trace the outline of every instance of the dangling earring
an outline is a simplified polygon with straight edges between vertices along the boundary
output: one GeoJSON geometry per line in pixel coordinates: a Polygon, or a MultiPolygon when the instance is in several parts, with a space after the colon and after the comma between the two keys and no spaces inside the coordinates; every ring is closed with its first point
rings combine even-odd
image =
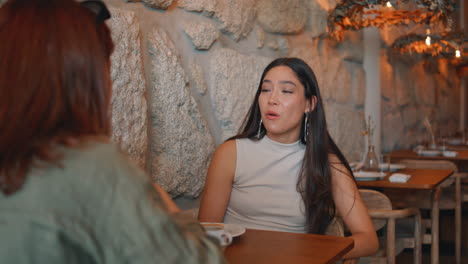
{"type": "Polygon", "coordinates": [[[258,129],[257,138],[260,138],[261,132],[262,123],[262,119],[260,119],[259,128],[258,129]]]}
{"type": "Polygon", "coordinates": [[[304,126],[304,142],[307,143],[307,138],[309,133],[308,128],[308,112],[305,113],[304,126]]]}

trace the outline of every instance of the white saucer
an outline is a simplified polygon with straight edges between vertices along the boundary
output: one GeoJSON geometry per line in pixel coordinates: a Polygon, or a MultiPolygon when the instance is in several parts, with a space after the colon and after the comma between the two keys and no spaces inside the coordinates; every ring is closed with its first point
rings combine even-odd
{"type": "Polygon", "coordinates": [[[383,179],[386,175],[385,173],[381,172],[373,172],[359,171],[353,173],[356,180],[359,181],[370,181],[379,180],[383,179]]]}
{"type": "Polygon", "coordinates": [[[447,143],[451,145],[462,145],[464,143],[462,138],[450,138],[452,139],[447,139],[447,143]]]}
{"type": "Polygon", "coordinates": [[[435,150],[422,150],[418,152],[419,155],[426,156],[436,156],[441,155],[441,151],[435,150]]]}
{"type": "Polygon", "coordinates": [[[456,157],[458,154],[458,152],[454,151],[444,151],[443,154],[444,157],[456,157]]]}
{"type": "Polygon", "coordinates": [[[229,224],[210,222],[201,222],[203,223],[199,223],[203,226],[218,226],[223,227],[225,231],[231,235],[232,237],[236,237],[241,235],[245,233],[246,229],[242,226],[237,224],[229,224]]]}

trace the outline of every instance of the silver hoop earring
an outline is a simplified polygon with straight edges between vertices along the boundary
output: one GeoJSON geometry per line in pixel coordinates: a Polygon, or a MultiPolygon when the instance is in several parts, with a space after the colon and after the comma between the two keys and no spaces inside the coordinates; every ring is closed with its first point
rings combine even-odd
{"type": "Polygon", "coordinates": [[[262,119],[260,119],[259,128],[258,129],[257,138],[260,138],[261,132],[262,123],[262,119]]]}
{"type": "Polygon", "coordinates": [[[304,126],[304,142],[307,143],[307,138],[309,133],[308,124],[308,112],[305,113],[304,126]]]}

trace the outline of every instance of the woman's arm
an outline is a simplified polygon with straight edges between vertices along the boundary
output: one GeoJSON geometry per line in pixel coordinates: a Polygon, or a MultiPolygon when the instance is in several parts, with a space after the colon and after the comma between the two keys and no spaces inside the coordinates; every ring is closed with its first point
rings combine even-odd
{"type": "Polygon", "coordinates": [[[177,206],[168,193],[157,184],[153,182],[153,186],[155,189],[159,194],[161,198],[169,213],[173,214],[178,213],[181,211],[179,207],[177,206]]]}
{"type": "MultiPolygon", "coordinates": [[[[213,264],[224,263],[223,255],[216,243],[206,235],[204,231],[195,219],[187,217],[183,218],[173,214],[167,213],[178,209],[168,194],[158,185],[151,185],[151,180],[143,171],[127,160],[125,155],[119,155],[114,159],[108,159],[92,169],[94,175],[90,176],[91,182],[96,191],[91,194],[89,199],[97,199],[92,205],[100,203],[100,208],[91,212],[96,212],[95,220],[92,224],[92,238],[100,247],[98,259],[105,259],[105,263],[173,263],[196,264],[213,264]]],[[[80,232],[85,242],[87,237],[86,232],[80,232]]],[[[110,149],[117,152],[117,147],[110,149]]],[[[99,157],[106,156],[99,153],[99,157]]]]}
{"type": "Polygon", "coordinates": [[[354,248],[343,258],[355,258],[374,254],[378,249],[379,244],[373,224],[370,218],[366,207],[361,199],[356,185],[354,181],[348,173],[348,171],[344,165],[340,162],[336,156],[330,156],[331,169],[332,173],[332,187],[333,197],[337,211],[337,215],[342,218],[346,226],[350,231],[354,240],[354,248]]]}
{"type": "Polygon", "coordinates": [[[204,190],[202,195],[198,219],[202,222],[223,222],[225,214],[230,197],[236,166],[236,145],[235,140],[230,140],[220,145],[214,154],[209,167],[204,190]]]}

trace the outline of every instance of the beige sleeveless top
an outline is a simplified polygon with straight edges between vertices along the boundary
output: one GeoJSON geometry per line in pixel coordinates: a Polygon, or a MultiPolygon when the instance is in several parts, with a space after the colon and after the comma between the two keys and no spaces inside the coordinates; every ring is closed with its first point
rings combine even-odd
{"type": "Polygon", "coordinates": [[[300,194],[295,190],[305,150],[305,146],[298,141],[291,144],[284,144],[273,141],[266,136],[259,141],[253,141],[249,139],[236,139],[237,157],[236,170],[230,199],[224,219],[225,223],[239,224],[247,228],[302,233],[306,233],[305,226],[304,206],[300,194]]]}

